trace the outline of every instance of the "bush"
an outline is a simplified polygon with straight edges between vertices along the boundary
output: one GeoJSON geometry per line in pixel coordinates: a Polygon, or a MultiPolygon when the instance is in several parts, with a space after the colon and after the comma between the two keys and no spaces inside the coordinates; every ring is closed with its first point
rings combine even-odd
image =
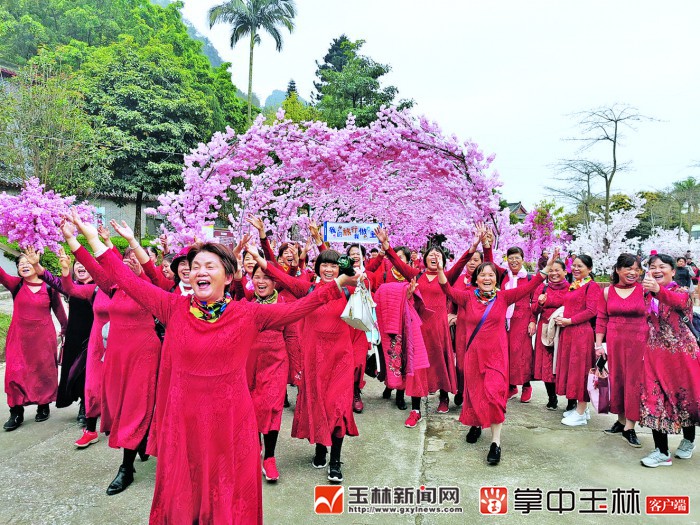
{"type": "Polygon", "coordinates": [[[5,356],[6,340],[7,334],[11,320],[11,316],[4,313],[0,313],[0,362],[5,362],[5,356]]]}

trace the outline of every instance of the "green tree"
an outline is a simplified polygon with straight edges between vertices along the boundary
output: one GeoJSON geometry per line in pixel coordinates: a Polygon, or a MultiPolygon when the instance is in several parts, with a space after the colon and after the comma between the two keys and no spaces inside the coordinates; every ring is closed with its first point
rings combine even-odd
{"type": "Polygon", "coordinates": [[[145,193],[155,195],[178,188],[181,183],[182,155],[208,136],[212,114],[204,94],[193,87],[192,71],[182,67],[170,48],[162,43],[140,46],[129,36],[122,41],[96,50],[83,66],[85,102],[89,112],[98,123],[104,140],[114,145],[107,164],[113,176],[104,182],[104,189],[121,196],[136,195],[136,216],[134,232],[141,237],[141,208],[145,193]]]}
{"type": "Polygon", "coordinates": [[[94,179],[101,155],[98,147],[94,144],[95,136],[89,115],[83,110],[83,102],[74,77],[49,65],[28,65],[20,70],[18,76],[11,80],[7,89],[0,89],[0,157],[3,161],[5,172],[23,180],[35,176],[49,188],[65,194],[86,195],[94,185],[94,179]]]}
{"type": "Polygon", "coordinates": [[[281,107],[285,110],[286,119],[287,118],[297,123],[319,120],[319,113],[313,106],[309,106],[303,103],[299,98],[297,92],[292,92],[283,102],[281,107]]]}
{"type": "MultiPolygon", "coordinates": [[[[351,112],[355,117],[355,121],[358,126],[366,126],[377,118],[377,113],[383,105],[391,105],[399,91],[393,86],[381,87],[379,79],[390,71],[390,66],[378,63],[371,58],[358,54],[365,41],[359,40],[355,42],[347,41],[342,43],[341,48],[345,53],[347,60],[340,71],[332,67],[319,70],[322,83],[321,90],[321,98],[317,105],[321,118],[331,126],[339,128],[345,126],[347,117],[351,112]]],[[[398,105],[400,109],[412,106],[412,101],[400,101],[398,105]]]]}
{"type": "Polygon", "coordinates": [[[344,44],[350,42],[346,35],[342,34],[341,36],[333,40],[327,54],[324,57],[322,63],[316,62],[317,67],[316,76],[319,80],[314,82],[314,86],[316,91],[312,96],[312,101],[316,103],[321,101],[322,95],[322,89],[326,84],[322,77],[323,71],[330,70],[340,72],[348,61],[348,56],[343,48],[344,44]]]}
{"type": "Polygon", "coordinates": [[[278,53],[282,48],[282,35],[280,31],[280,26],[286,27],[291,34],[294,28],[294,18],[296,14],[296,8],[293,0],[231,0],[212,8],[209,12],[210,27],[217,23],[226,23],[232,26],[230,43],[232,48],[244,37],[249,37],[249,66],[248,89],[248,121],[252,123],[252,83],[254,47],[261,42],[260,34],[261,30],[266,32],[274,39],[278,53]]]}

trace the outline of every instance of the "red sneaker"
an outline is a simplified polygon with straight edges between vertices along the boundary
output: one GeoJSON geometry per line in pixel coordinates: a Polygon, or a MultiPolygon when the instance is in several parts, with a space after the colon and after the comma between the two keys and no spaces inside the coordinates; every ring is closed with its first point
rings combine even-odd
{"type": "Polygon", "coordinates": [[[509,388],[508,394],[508,398],[509,400],[514,398],[517,397],[518,393],[518,389],[517,386],[516,386],[509,388]]]}
{"type": "Polygon", "coordinates": [[[522,392],[522,394],[520,400],[521,403],[529,403],[532,397],[532,387],[523,387],[522,392]]]}
{"type": "Polygon", "coordinates": [[[363,402],[362,402],[360,394],[356,394],[353,399],[353,411],[356,413],[362,413],[364,406],[363,402]]]}
{"type": "Polygon", "coordinates": [[[449,400],[447,399],[442,399],[439,401],[439,405],[437,409],[437,413],[448,413],[449,411],[449,400]]]}
{"type": "Polygon", "coordinates": [[[268,482],[276,482],[279,478],[279,473],[276,466],[276,461],[275,457],[271,457],[264,460],[262,467],[262,473],[268,482]]]}
{"type": "Polygon", "coordinates": [[[79,448],[85,448],[92,444],[99,442],[99,436],[97,432],[92,432],[85,429],[83,431],[83,435],[75,442],[75,446],[79,448]]]}
{"type": "Polygon", "coordinates": [[[421,415],[419,411],[415,410],[412,410],[409,415],[406,421],[405,422],[405,426],[408,428],[414,428],[417,424],[420,419],[421,419],[421,415]]]}

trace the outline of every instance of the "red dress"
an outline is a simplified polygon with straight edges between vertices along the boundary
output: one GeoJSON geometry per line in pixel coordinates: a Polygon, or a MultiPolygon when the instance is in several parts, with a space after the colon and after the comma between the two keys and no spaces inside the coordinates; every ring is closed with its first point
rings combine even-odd
{"type": "Polygon", "coordinates": [[[594,337],[594,331],[590,321],[596,317],[598,302],[602,293],[598,284],[592,280],[583,286],[575,290],[571,290],[565,295],[563,317],[571,319],[572,324],[563,328],[560,332],[556,370],[556,394],[566,396],[567,399],[588,402],[589,398],[587,390],[587,376],[588,372],[595,362],[594,337]]]}
{"type": "Polygon", "coordinates": [[[680,312],[692,319],[692,300],[686,291],[673,284],[667,289],[662,287],[656,295],[658,301],[657,305],[652,304],[653,295],[647,295],[649,335],[644,354],[644,367],[641,403],[640,425],[671,434],[681,433],[682,428],[700,425],[700,351],[692,334],[681,318],[680,312]]]}
{"type": "MultiPolygon", "coordinates": [[[[257,421],[259,433],[266,434],[270,431],[276,431],[280,430],[290,363],[300,351],[297,324],[295,323],[276,330],[271,329],[260,332],[251,349],[247,363],[248,383],[257,421]]],[[[277,304],[282,304],[286,302],[283,297],[278,297],[277,304]]]]}
{"type": "MultiPolygon", "coordinates": [[[[292,436],[326,446],[331,446],[331,435],[338,437],[359,435],[352,409],[354,369],[354,356],[352,344],[352,328],[340,318],[347,302],[344,297],[328,303],[305,317],[300,323],[301,345],[303,362],[301,383],[294,413],[292,436]]],[[[273,265],[268,265],[266,272],[298,298],[306,296],[313,284],[303,279],[291,277],[273,265]]],[[[334,283],[325,284],[315,283],[314,288],[336,287],[334,283]]]]}
{"type": "Polygon", "coordinates": [[[543,326],[548,324],[552,315],[559,307],[563,306],[566,295],[569,290],[569,283],[563,279],[560,283],[548,283],[546,292],[544,290],[544,284],[538,287],[534,294],[531,308],[535,317],[539,316],[535,342],[535,355],[533,375],[533,379],[551,383],[555,383],[555,376],[553,366],[554,346],[545,346],[542,342],[542,334],[543,326]],[[538,302],[538,298],[542,293],[546,293],[547,299],[542,307],[538,302]]]}
{"type": "Polygon", "coordinates": [[[648,332],[647,315],[643,287],[638,283],[627,298],[620,297],[614,285],[607,288],[607,301],[603,292],[599,301],[596,325],[596,333],[605,335],[608,362],[610,395],[610,412],[614,414],[622,414],[631,421],[639,421],[640,413],[641,391],[643,379],[643,357],[647,342],[648,332]]]}
{"type": "MultiPolygon", "coordinates": [[[[118,288],[113,293],[108,309],[110,324],[106,350],[104,354],[100,432],[109,432],[109,447],[136,450],[148,432],[154,412],[156,389],[156,373],[158,369],[161,343],[156,333],[153,315],[125,293],[127,292],[118,288]]],[[[82,246],[74,253],[77,259],[87,270],[101,289],[111,290],[115,283],[82,246]]],[[[143,275],[139,278],[143,281],[147,277],[143,275]]]]}
{"type": "Polygon", "coordinates": [[[89,337],[86,364],[85,393],[84,397],[86,417],[95,418],[101,415],[102,395],[103,364],[105,349],[103,342],[102,329],[109,320],[109,308],[111,299],[103,290],[93,283],[78,286],[72,280],[70,276],[61,277],[61,290],[70,296],[92,301],[94,318],[89,337]]]}
{"type": "MultiPolygon", "coordinates": [[[[455,363],[455,358],[450,335],[447,316],[447,299],[440,285],[436,274],[429,277],[427,273],[423,273],[418,279],[418,285],[426,307],[435,312],[421,327],[430,362],[430,366],[427,371],[429,392],[435,392],[441,390],[453,393],[457,393],[457,381],[455,363]]],[[[399,258],[393,248],[389,248],[386,254],[397,270],[407,279],[412,279],[420,274],[420,270],[410,267],[399,258]]],[[[455,283],[473,252],[466,252],[454,266],[445,272],[449,283],[455,283]]]]}
{"type": "Polygon", "coordinates": [[[263,305],[244,301],[232,301],[218,320],[212,324],[190,314],[190,298],[168,293],[138,278],[113,254],[106,252],[97,259],[119,285],[167,326],[162,352],[171,356],[172,369],[167,391],[158,390],[158,410],[154,424],[158,429],[158,460],[156,470],[156,483],[150,519],[151,524],[171,524],[214,523],[247,525],[262,522],[262,489],[260,451],[255,414],[246,379],[246,364],[249,352],[260,331],[278,329],[310,313],[324,303],[339,298],[341,294],[335,285],[323,287],[303,300],[290,304],[263,305]]]}
{"type": "MultiPolygon", "coordinates": [[[[542,276],[538,273],[528,284],[509,290],[501,290],[497,294],[492,307],[481,328],[474,338],[470,347],[465,353],[464,370],[464,396],[460,420],[464,425],[487,427],[493,424],[502,423],[505,419],[506,407],[509,384],[508,379],[509,363],[508,340],[505,324],[506,313],[509,305],[521,298],[529,295],[542,281],[542,276]]],[[[455,303],[464,307],[465,315],[462,322],[466,324],[465,332],[471,335],[482,318],[487,306],[478,300],[474,290],[458,291],[451,288],[448,284],[443,284],[443,289],[449,298],[455,303]]]]}
{"type": "Polygon", "coordinates": [[[9,275],[0,268],[0,283],[13,294],[13,313],[6,340],[6,356],[5,389],[9,407],[50,404],[56,400],[58,385],[57,346],[57,336],[51,315],[52,308],[64,331],[67,325],[67,318],[57,291],[50,298],[45,283],[29,284],[21,278],[9,275]],[[31,291],[31,287],[40,289],[35,293],[31,291]]]}

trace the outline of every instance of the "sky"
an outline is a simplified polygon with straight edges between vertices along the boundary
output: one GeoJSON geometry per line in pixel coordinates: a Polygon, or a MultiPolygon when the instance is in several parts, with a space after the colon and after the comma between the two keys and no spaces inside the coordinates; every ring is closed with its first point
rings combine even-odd
{"type": "MultiPolygon", "coordinates": [[[[626,130],[618,152],[619,161],[632,163],[630,171],[616,175],[613,188],[621,193],[666,189],[673,182],[692,176],[700,178],[699,128],[700,52],[700,2],[695,1],[597,0],[584,2],[521,0],[482,1],[434,0],[430,3],[411,0],[296,0],[297,14],[294,33],[284,32],[284,48],[278,53],[270,36],[263,34],[254,54],[253,90],[263,101],[274,89],[285,90],[290,79],[294,79],[301,97],[309,99],[315,77],[316,61],[321,61],[333,39],[345,33],[351,40],[366,40],[362,53],[393,68],[383,81],[399,88],[399,98],[414,99],[414,112],[437,122],[446,133],[477,142],[485,153],[497,155],[493,165],[503,181],[502,193],[509,202],[522,201],[527,209],[550,194],[544,187],[567,184],[555,182],[557,161],[576,157],[579,144],[565,139],[579,135],[575,113],[615,104],[635,106],[641,114],[657,120],[636,123],[636,130],[626,130]]],[[[223,0],[184,0],[183,14],[202,33],[207,35],[225,60],[231,62],[232,81],[245,92],[248,81],[248,45],[243,41],[231,50],[229,28],[223,24],[208,28],[207,10],[223,0]]],[[[609,151],[595,149],[582,154],[586,158],[609,159],[609,151]]]]}

